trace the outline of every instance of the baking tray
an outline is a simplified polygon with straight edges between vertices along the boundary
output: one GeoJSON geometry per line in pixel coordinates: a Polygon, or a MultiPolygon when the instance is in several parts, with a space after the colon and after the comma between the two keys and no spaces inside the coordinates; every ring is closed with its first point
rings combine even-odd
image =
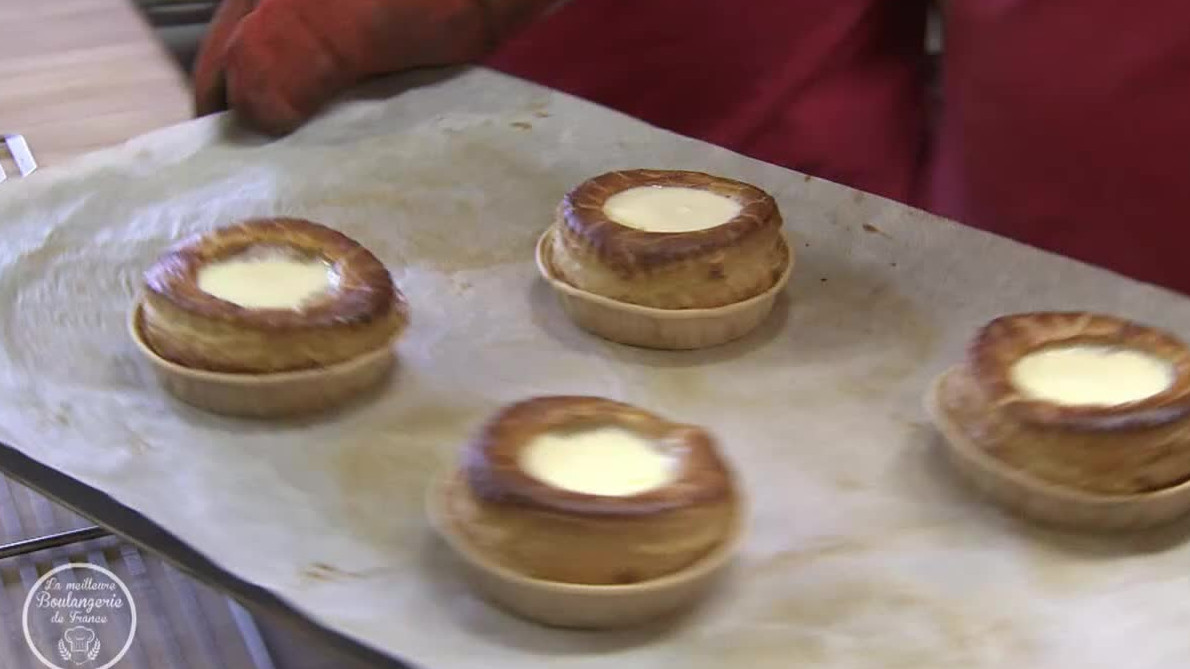
{"type": "Polygon", "coordinates": [[[20,191],[0,192],[0,440],[29,461],[86,486],[76,489],[41,472],[42,484],[56,496],[94,490],[113,500],[80,499],[78,505],[140,519],[121,531],[145,533],[145,544],[194,561],[194,570],[245,598],[298,616],[386,657],[435,668],[785,667],[795,660],[822,666],[1169,667],[1190,653],[1185,567],[1190,551],[1176,535],[1074,538],[1021,525],[956,484],[937,456],[920,401],[932,378],[958,359],[973,329],[1002,312],[1061,308],[1105,311],[1190,333],[1190,307],[1183,297],[951,223],[907,207],[662,131],[606,109],[479,68],[448,77],[381,81],[284,140],[270,141],[239,131],[226,117],[195,121],[24,179],[20,191]],[[459,579],[448,552],[431,536],[421,508],[425,487],[485,418],[507,402],[545,393],[590,393],[639,404],[675,420],[698,422],[719,436],[751,499],[748,537],[723,587],[690,615],[641,629],[595,635],[543,629],[483,605],[459,579]],[[215,418],[170,402],[136,359],[123,327],[142,271],[169,241],[242,218],[274,214],[305,216],[337,227],[377,252],[411,301],[414,323],[399,345],[399,371],[390,385],[347,410],[316,419],[265,425],[215,418]],[[533,247],[566,189],[602,171],[639,167],[695,169],[755,183],[778,199],[800,262],[768,321],[744,339],[702,352],[645,351],[601,341],[573,326],[533,267],[533,247]]]}
{"type": "MultiPolygon", "coordinates": [[[[52,499],[59,504],[119,535],[123,539],[165,559],[173,566],[203,583],[234,597],[255,612],[275,620],[293,632],[300,633],[304,644],[323,644],[371,667],[387,667],[393,669],[414,669],[413,665],[387,655],[317,624],[273,594],[226,571],[139,513],[117,502],[107,495],[33,459],[5,444],[0,444],[0,469],[8,476],[52,499]]],[[[247,656],[247,651],[223,648],[218,650],[210,649],[204,658],[188,657],[187,662],[212,662],[227,669],[236,669],[247,664],[224,665],[236,650],[247,656]]],[[[88,555],[106,541],[92,541],[88,555]]],[[[142,609],[142,615],[153,613],[154,608],[142,609]]]]}

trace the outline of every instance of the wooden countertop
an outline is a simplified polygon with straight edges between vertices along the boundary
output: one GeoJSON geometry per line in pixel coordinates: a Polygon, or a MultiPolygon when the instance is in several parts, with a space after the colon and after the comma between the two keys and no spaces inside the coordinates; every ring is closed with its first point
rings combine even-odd
{"type": "Polygon", "coordinates": [[[185,76],[128,0],[0,0],[0,24],[3,34],[0,44],[0,133],[17,133],[25,135],[39,163],[44,167],[189,118],[193,112],[185,76]]]}
{"type": "MultiPolygon", "coordinates": [[[[25,134],[40,165],[46,167],[192,117],[192,102],[186,78],[129,0],[0,0],[0,132],[25,134]]],[[[85,553],[87,561],[102,560],[126,577],[148,613],[131,653],[119,666],[152,668],[177,665],[183,655],[189,662],[232,669],[269,666],[347,669],[364,665],[268,619],[237,619],[222,595],[186,577],[157,559],[144,559],[138,549],[111,537],[32,556],[44,567],[52,559],[77,561],[85,553]],[[258,622],[264,628],[266,648],[255,647],[248,641],[261,639],[253,630],[258,622]],[[135,566],[139,575],[124,572],[135,566]]],[[[0,529],[0,541],[12,541],[89,524],[0,475],[0,504],[6,522],[0,529]]],[[[29,561],[7,561],[0,565],[0,598],[19,603],[39,573],[29,561]]],[[[30,665],[35,662],[20,636],[0,635],[0,656],[30,665]]],[[[5,617],[6,609],[0,605],[0,629],[19,629],[19,621],[5,617]]],[[[9,181],[0,188],[19,188],[19,181],[9,181]]]]}

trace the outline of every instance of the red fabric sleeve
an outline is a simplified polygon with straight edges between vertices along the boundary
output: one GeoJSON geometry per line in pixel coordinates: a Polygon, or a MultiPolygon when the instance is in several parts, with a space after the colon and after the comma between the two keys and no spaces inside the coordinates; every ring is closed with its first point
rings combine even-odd
{"type": "Polygon", "coordinates": [[[1180,0],[1121,3],[1116,0],[949,0],[943,114],[936,140],[929,142],[923,60],[924,0],[574,0],[528,29],[488,60],[494,67],[618,109],[662,127],[729,147],[748,155],[927,208],[960,221],[1184,292],[1190,292],[1190,264],[1183,260],[1190,230],[1182,218],[1190,209],[1190,188],[1182,184],[1190,153],[1190,4],[1180,0]]]}
{"type": "Polygon", "coordinates": [[[969,224],[1190,294],[1190,183],[1190,4],[1182,0],[1150,0],[1138,4],[1111,0],[952,0],[948,25],[945,92],[947,102],[927,205],[936,211],[969,224]]]}
{"type": "Polygon", "coordinates": [[[924,0],[640,0],[574,0],[519,34],[488,60],[487,65],[614,108],[673,131],[725,146],[741,153],[904,201],[910,196],[924,141],[923,68],[924,0]]]}

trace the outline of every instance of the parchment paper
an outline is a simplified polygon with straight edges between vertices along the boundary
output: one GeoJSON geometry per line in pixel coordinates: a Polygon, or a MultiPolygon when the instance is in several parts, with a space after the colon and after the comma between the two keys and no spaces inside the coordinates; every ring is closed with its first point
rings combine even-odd
{"type": "Polygon", "coordinates": [[[225,119],[196,121],[0,189],[0,316],[3,328],[0,439],[138,510],[240,577],[271,589],[321,623],[419,665],[436,668],[625,667],[926,667],[1163,668],[1184,666],[1190,656],[1190,577],[1184,527],[1134,537],[1098,539],[1041,531],[1008,519],[960,487],[940,459],[919,403],[929,379],[957,358],[974,327],[1002,312],[1043,308],[1103,309],[1190,334],[1190,305],[1179,297],[943,221],[899,205],[672,135],[594,106],[483,70],[400,93],[394,81],[349,102],[288,139],[272,143],[234,133],[225,119]],[[641,630],[596,634],[546,630],[495,611],[472,596],[423,521],[423,486],[488,415],[502,404],[540,393],[591,393],[633,402],[676,419],[702,423],[718,435],[752,499],[751,534],[732,577],[706,605],[681,620],[641,630]],[[266,213],[305,216],[333,225],[370,247],[386,262],[413,305],[414,325],[400,345],[401,372],[383,392],[335,416],[285,424],[224,420],[175,404],[161,392],[126,340],[124,321],[142,271],[164,247],[182,235],[266,213]],[[776,194],[800,259],[787,298],[756,335],[716,350],[682,353],[649,352],[605,343],[571,326],[534,272],[533,243],[567,188],[604,170],[644,166],[699,169],[752,182],[776,194]]]}

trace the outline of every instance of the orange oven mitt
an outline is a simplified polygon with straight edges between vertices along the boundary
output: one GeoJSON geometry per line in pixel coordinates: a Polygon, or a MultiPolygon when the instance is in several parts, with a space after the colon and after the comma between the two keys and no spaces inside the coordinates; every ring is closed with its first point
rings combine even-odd
{"type": "Polygon", "coordinates": [[[201,116],[230,107],[249,124],[272,135],[291,132],[340,92],[370,77],[413,68],[457,64],[475,60],[490,51],[509,34],[551,4],[554,0],[257,0],[225,0],[218,9],[195,66],[195,111],[201,116]]]}

